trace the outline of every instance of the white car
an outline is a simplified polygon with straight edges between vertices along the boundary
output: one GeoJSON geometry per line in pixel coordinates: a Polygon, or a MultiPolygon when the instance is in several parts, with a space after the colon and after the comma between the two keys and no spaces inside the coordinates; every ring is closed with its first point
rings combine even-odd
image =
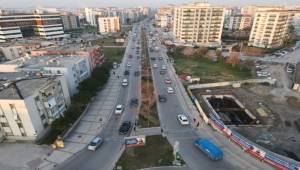
{"type": "Polygon", "coordinates": [[[178,122],[179,121],[181,125],[189,125],[189,121],[187,117],[188,116],[182,115],[184,114],[179,114],[177,118],[178,118],[178,122]]]}
{"type": "Polygon", "coordinates": [[[166,66],[164,65],[162,65],[162,70],[166,70],[166,66]]]}
{"type": "Polygon", "coordinates": [[[122,86],[127,86],[128,84],[128,80],[127,79],[123,79],[122,84],[122,86]]]}
{"type": "Polygon", "coordinates": [[[159,66],[157,64],[153,64],[153,67],[156,68],[159,66]]]}
{"type": "Polygon", "coordinates": [[[174,93],[174,89],[172,87],[168,87],[167,90],[167,91],[169,94],[174,93]]]}
{"type": "Polygon", "coordinates": [[[92,151],[96,151],[97,148],[103,143],[103,139],[100,137],[96,136],[89,144],[87,149],[92,151]]]}
{"type": "Polygon", "coordinates": [[[127,67],[131,67],[131,65],[128,61],[127,66],[127,67]]]}
{"type": "Polygon", "coordinates": [[[123,107],[120,103],[120,105],[117,105],[115,109],[115,114],[121,114],[123,111],[123,107]]]}

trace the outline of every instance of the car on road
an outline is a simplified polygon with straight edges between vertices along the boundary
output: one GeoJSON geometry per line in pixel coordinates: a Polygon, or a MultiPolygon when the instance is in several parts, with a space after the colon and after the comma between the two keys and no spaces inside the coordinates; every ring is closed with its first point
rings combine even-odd
{"type": "Polygon", "coordinates": [[[115,110],[115,114],[121,114],[123,111],[123,105],[120,104],[116,106],[115,110]]]}
{"type": "Polygon", "coordinates": [[[96,151],[101,145],[103,143],[103,139],[101,137],[97,136],[94,138],[93,139],[89,144],[87,149],[92,151],[96,151]]]}
{"type": "Polygon", "coordinates": [[[125,70],[124,73],[124,75],[129,75],[130,74],[129,70],[125,70]]]}
{"type": "Polygon", "coordinates": [[[167,84],[171,84],[171,79],[170,78],[166,78],[164,82],[167,84]]]}
{"type": "Polygon", "coordinates": [[[189,125],[189,121],[187,117],[188,116],[186,116],[183,114],[179,114],[177,117],[177,118],[181,125],[189,125]]]}
{"type": "Polygon", "coordinates": [[[127,79],[123,79],[122,82],[122,86],[127,86],[128,84],[128,80],[127,79]]]}
{"type": "Polygon", "coordinates": [[[156,58],[155,57],[151,57],[151,60],[156,60],[156,58]]]}
{"type": "Polygon", "coordinates": [[[159,57],[159,60],[163,60],[163,57],[159,57]]]}
{"type": "Polygon", "coordinates": [[[154,68],[158,68],[158,66],[156,63],[154,64],[153,65],[154,68]]]}
{"type": "Polygon", "coordinates": [[[129,58],[132,58],[132,55],[130,53],[129,58]]]}
{"type": "Polygon", "coordinates": [[[174,93],[174,89],[171,87],[167,87],[167,91],[169,94],[174,93]]]}
{"type": "Polygon", "coordinates": [[[210,140],[206,139],[202,139],[200,138],[195,141],[194,140],[194,145],[201,151],[207,155],[210,159],[215,161],[220,160],[224,159],[223,158],[223,152],[220,148],[213,144],[210,140]]]}
{"type": "Polygon", "coordinates": [[[159,102],[166,102],[167,101],[167,97],[163,95],[158,95],[159,102]]]}
{"type": "Polygon", "coordinates": [[[132,98],[130,101],[130,107],[137,107],[139,103],[137,98],[132,98]]]}
{"type": "Polygon", "coordinates": [[[162,70],[166,70],[166,65],[162,65],[162,70]]]}
{"type": "Polygon", "coordinates": [[[123,122],[122,122],[121,126],[119,128],[119,134],[125,135],[126,134],[129,132],[132,126],[132,123],[129,121],[125,121],[123,122]]]}
{"type": "Polygon", "coordinates": [[[166,73],[165,70],[160,70],[160,74],[163,75],[166,73]]]}
{"type": "Polygon", "coordinates": [[[135,76],[139,76],[140,75],[140,71],[135,71],[134,74],[135,76]]]}
{"type": "Polygon", "coordinates": [[[131,67],[131,63],[128,62],[127,65],[127,67],[131,67]]]}

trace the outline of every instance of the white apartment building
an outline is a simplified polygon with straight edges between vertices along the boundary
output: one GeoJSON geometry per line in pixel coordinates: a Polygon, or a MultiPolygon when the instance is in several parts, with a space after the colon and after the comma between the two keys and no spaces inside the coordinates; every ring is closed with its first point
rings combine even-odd
{"type": "Polygon", "coordinates": [[[96,22],[96,15],[94,10],[90,8],[86,8],[84,9],[85,11],[85,17],[88,24],[92,26],[96,26],[97,25],[96,22]]]}
{"type": "MultiPolygon", "coordinates": [[[[45,134],[46,127],[52,123],[54,119],[58,118],[63,115],[70,103],[70,98],[64,78],[60,77],[37,77],[26,75],[22,77],[18,77],[14,80],[7,82],[1,82],[0,99],[0,131],[6,139],[21,140],[34,140],[38,139],[45,134]]],[[[5,74],[1,73],[0,77],[9,77],[9,75],[19,73],[9,73],[5,74]]]]}
{"type": "Polygon", "coordinates": [[[249,6],[245,6],[241,8],[241,14],[243,15],[247,15],[254,16],[256,12],[261,11],[276,10],[281,10],[285,8],[282,6],[275,6],[277,5],[272,6],[268,6],[254,5],[247,5],[249,6]]]}
{"type": "Polygon", "coordinates": [[[225,16],[223,7],[212,6],[205,1],[201,2],[197,2],[192,4],[183,5],[175,7],[174,11],[173,32],[174,36],[181,42],[187,42],[196,44],[201,46],[216,47],[221,45],[221,38],[223,27],[224,20],[224,16],[225,16]]]}
{"type": "Polygon", "coordinates": [[[54,39],[61,38],[65,37],[61,20],[60,15],[54,14],[8,14],[4,15],[0,15],[0,42],[4,42],[13,39],[19,39],[27,37],[37,36],[41,37],[45,39],[54,39]]]}
{"type": "Polygon", "coordinates": [[[88,57],[75,56],[67,56],[59,55],[55,56],[51,55],[43,55],[41,56],[36,56],[24,57],[0,64],[0,72],[19,72],[34,73],[38,73],[49,76],[52,75],[62,75],[67,83],[68,88],[70,96],[73,96],[77,92],[77,88],[82,81],[90,77],[91,73],[90,63],[88,57]]]}
{"type": "Polygon", "coordinates": [[[280,47],[283,43],[286,37],[288,32],[288,28],[291,23],[291,19],[290,12],[287,10],[272,10],[268,11],[256,11],[255,15],[250,36],[248,45],[251,46],[259,47],[264,48],[275,48],[280,47]]]}
{"type": "Polygon", "coordinates": [[[252,16],[248,15],[243,15],[240,22],[239,30],[243,30],[249,28],[253,27],[252,26],[252,22],[253,20],[252,16]]]}
{"type": "Polygon", "coordinates": [[[174,7],[172,6],[166,6],[168,7],[163,7],[159,9],[158,10],[155,15],[155,22],[157,26],[162,27],[170,27],[170,28],[172,27],[173,15],[173,11],[174,7]]]}
{"type": "Polygon", "coordinates": [[[242,18],[242,15],[232,15],[234,16],[230,16],[228,21],[229,23],[228,22],[228,27],[227,29],[232,31],[237,30],[239,30],[242,18]]]}
{"type": "Polygon", "coordinates": [[[113,33],[120,31],[120,22],[119,17],[98,17],[97,19],[98,23],[97,21],[98,32],[102,34],[113,33]]]}

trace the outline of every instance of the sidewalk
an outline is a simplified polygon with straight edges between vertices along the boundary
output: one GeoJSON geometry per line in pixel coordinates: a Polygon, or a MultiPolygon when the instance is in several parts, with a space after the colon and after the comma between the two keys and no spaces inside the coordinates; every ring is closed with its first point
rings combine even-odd
{"type": "MultiPolygon", "coordinates": [[[[120,89],[120,79],[117,78],[117,74],[115,75],[111,75],[108,82],[103,90],[98,93],[90,104],[85,114],[82,118],[78,124],[70,134],[65,138],[64,142],[65,146],[63,149],[55,150],[52,152],[50,156],[45,159],[44,163],[37,168],[45,170],[51,169],[58,164],[62,163],[76,154],[86,147],[89,142],[94,138],[94,136],[98,135],[109,119],[113,110],[115,107],[117,99],[119,95],[120,89]]],[[[117,71],[120,72],[121,68],[117,71]]]]}

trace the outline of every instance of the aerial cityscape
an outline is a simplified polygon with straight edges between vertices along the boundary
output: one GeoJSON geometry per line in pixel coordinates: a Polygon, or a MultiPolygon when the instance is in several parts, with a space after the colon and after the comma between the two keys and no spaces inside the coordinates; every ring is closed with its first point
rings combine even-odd
{"type": "Polygon", "coordinates": [[[168,0],[164,1],[128,0],[77,0],[73,1],[57,0],[48,1],[28,0],[23,2],[15,0],[0,1],[0,170],[210,170],[300,170],[300,1],[292,0],[281,1],[275,0],[258,1],[254,0],[237,1],[205,0],[168,0]]]}

